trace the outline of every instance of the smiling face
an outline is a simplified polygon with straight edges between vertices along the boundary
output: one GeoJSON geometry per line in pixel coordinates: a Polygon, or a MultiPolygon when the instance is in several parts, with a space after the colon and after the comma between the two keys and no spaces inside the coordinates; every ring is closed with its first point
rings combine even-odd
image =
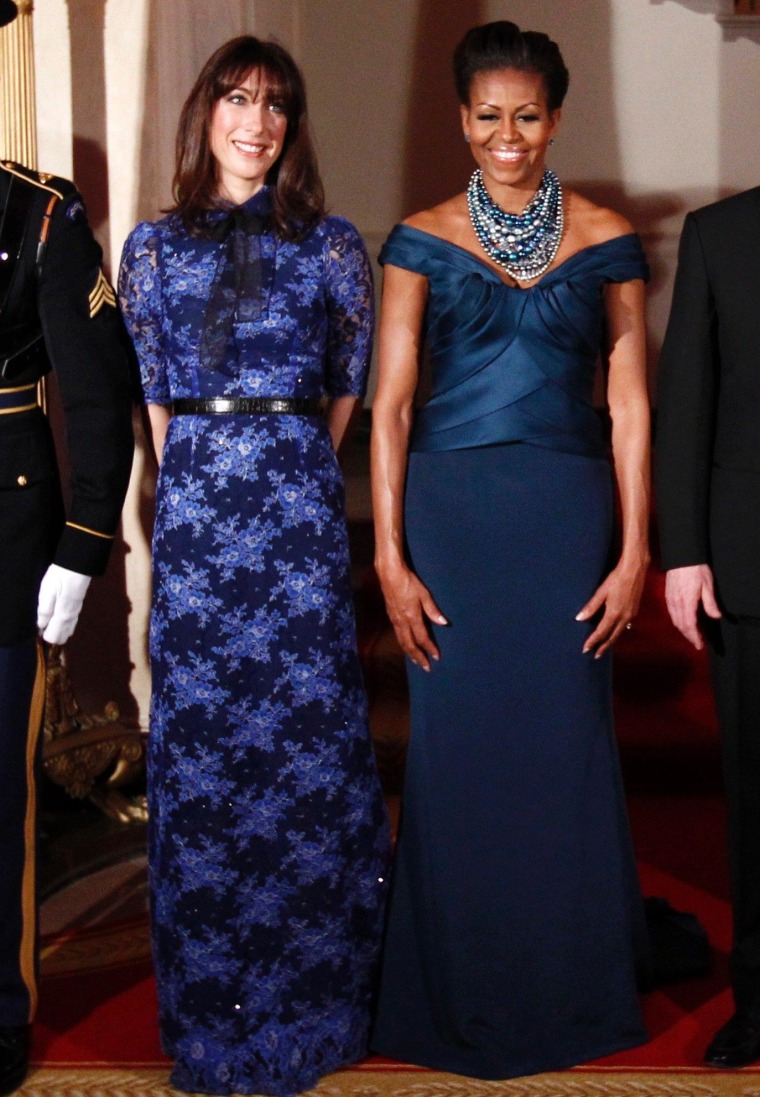
{"type": "Polygon", "coordinates": [[[250,72],[238,86],[221,97],[214,106],[209,129],[209,146],[216,162],[219,195],[237,205],[242,204],[264,185],[268,173],[277,162],[282,152],[287,128],[287,117],[284,105],[267,81],[265,72],[255,69],[250,72]]]}
{"type": "Polygon", "coordinates": [[[461,106],[462,125],[476,163],[482,169],[484,182],[492,198],[504,208],[513,212],[522,211],[541,182],[548,143],[558,126],[561,110],[549,111],[544,81],[541,75],[509,68],[475,73],[471,83],[469,104],[461,106]]]}

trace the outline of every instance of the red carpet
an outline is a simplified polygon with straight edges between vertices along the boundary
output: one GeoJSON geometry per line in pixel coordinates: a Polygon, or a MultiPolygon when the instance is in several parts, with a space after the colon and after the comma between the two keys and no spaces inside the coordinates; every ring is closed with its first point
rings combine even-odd
{"type": "Polygon", "coordinates": [[[32,1057],[38,1064],[147,1065],[166,1062],[159,1048],[155,991],[150,962],[147,916],[129,922],[80,931],[42,942],[42,979],[40,1012],[34,1030],[32,1057]]]}
{"type": "MultiPolygon", "coordinates": [[[[728,1075],[701,1069],[701,1056],[711,1033],[730,1013],[727,971],[730,925],[718,744],[705,659],[694,654],[669,625],[663,603],[661,576],[651,573],[639,620],[619,644],[616,683],[617,717],[634,837],[645,894],[666,896],[675,907],[696,912],[708,931],[716,955],[712,974],[646,995],[644,1009],[652,1039],[646,1046],[564,1074],[507,1083],[480,1083],[374,1061],[325,1080],[315,1093],[369,1097],[475,1097],[479,1094],[610,1094],[738,1094],[760,1096],[760,1068],[728,1075]]],[[[124,1092],[127,1077],[131,1079],[130,1092],[162,1093],[167,1067],[158,1045],[154,988],[147,953],[147,926],[144,920],[84,932],[45,942],[41,1004],[33,1051],[41,1092],[67,1089],[66,1070],[77,1067],[67,1091],[83,1092],[82,1067],[96,1071],[98,1093],[124,1092]]],[[[380,760],[392,792],[405,729],[403,681],[394,644],[378,615],[376,601],[369,591],[362,612],[363,649],[380,760]]]]}

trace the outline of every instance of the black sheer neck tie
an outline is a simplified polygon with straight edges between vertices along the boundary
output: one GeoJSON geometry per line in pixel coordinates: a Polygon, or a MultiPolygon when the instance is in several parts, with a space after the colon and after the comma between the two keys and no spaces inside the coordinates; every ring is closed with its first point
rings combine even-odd
{"type": "Polygon", "coordinates": [[[200,362],[202,367],[232,375],[236,372],[233,336],[234,324],[254,321],[262,315],[262,272],[261,237],[270,226],[270,217],[239,207],[208,226],[205,237],[225,245],[217,266],[206,309],[200,343],[200,362]]]}

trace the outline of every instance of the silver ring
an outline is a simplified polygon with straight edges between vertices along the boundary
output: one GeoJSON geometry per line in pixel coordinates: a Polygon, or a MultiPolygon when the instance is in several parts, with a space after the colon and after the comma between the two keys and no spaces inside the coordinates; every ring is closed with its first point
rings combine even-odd
{"type": "Polygon", "coordinates": [[[625,624],[625,629],[628,630],[632,629],[632,621],[631,623],[630,621],[625,624]]]}

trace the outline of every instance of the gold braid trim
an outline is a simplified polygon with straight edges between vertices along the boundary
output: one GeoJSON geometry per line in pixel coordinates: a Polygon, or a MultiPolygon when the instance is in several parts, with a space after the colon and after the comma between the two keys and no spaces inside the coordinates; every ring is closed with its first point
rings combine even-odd
{"type": "Polygon", "coordinates": [[[21,171],[16,168],[12,161],[2,161],[3,168],[11,174],[31,184],[47,191],[55,195],[58,199],[63,200],[64,194],[40,179],[37,174],[29,169],[25,171],[21,171]]]}
{"type": "Polygon", "coordinates": [[[30,1001],[29,1022],[33,1020],[37,1008],[38,994],[35,962],[37,925],[36,888],[37,798],[35,766],[38,740],[41,732],[45,695],[45,665],[42,644],[37,640],[37,667],[30,708],[27,737],[26,768],[27,802],[24,833],[25,854],[22,881],[22,933],[19,958],[21,976],[26,986],[30,1001]]]}
{"type": "Polygon", "coordinates": [[[116,298],[113,290],[106,278],[102,270],[99,270],[98,277],[95,285],[89,295],[90,317],[92,320],[106,304],[114,308],[116,307],[116,298]]]}
{"type": "Polygon", "coordinates": [[[67,521],[66,526],[92,535],[107,540],[114,540],[115,535],[109,535],[69,521],[67,521]]]}

